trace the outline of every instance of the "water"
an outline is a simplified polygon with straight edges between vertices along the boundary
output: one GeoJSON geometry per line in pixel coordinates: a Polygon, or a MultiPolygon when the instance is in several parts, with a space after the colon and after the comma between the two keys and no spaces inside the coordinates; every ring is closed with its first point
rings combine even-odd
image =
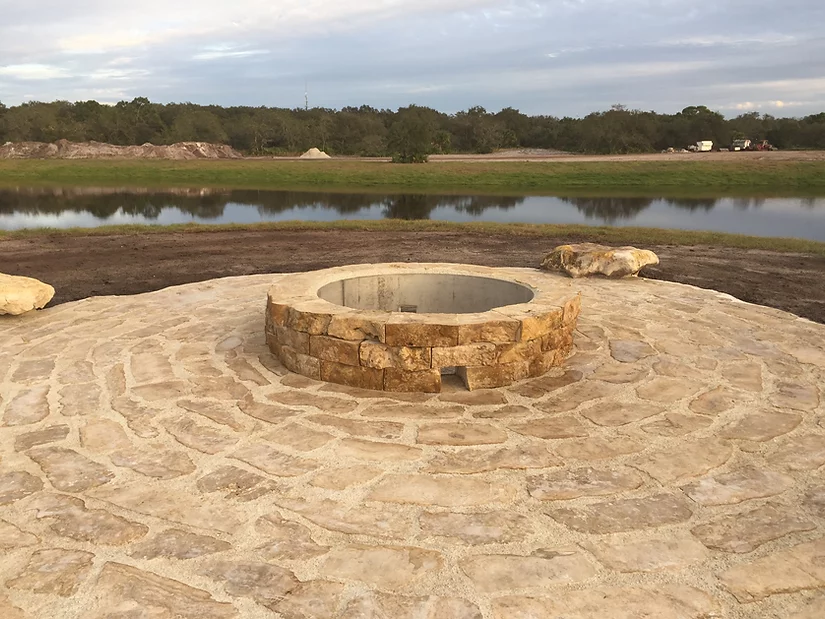
{"type": "Polygon", "coordinates": [[[386,194],[204,189],[127,189],[78,187],[72,188],[28,188],[0,189],[0,229],[91,227],[120,224],[249,223],[272,221],[295,221],[370,220],[387,218],[440,220],[457,222],[548,223],[651,227],[717,231],[760,236],[793,237],[825,241],[825,197],[751,198],[729,197],[709,198],[545,196],[493,196],[386,194]]]}

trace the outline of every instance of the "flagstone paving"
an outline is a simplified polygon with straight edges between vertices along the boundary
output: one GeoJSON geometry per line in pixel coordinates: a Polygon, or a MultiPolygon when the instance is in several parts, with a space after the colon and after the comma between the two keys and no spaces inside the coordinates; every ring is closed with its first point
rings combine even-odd
{"type": "Polygon", "coordinates": [[[278,275],[214,280],[131,297],[94,298],[0,321],[0,613],[3,619],[313,618],[470,619],[804,618],[825,617],[825,326],[689,286],[644,280],[571,280],[548,274],[556,285],[583,292],[575,355],[557,372],[503,389],[467,393],[455,384],[439,395],[375,393],[322,383],[285,372],[263,342],[266,291],[278,275]]]}

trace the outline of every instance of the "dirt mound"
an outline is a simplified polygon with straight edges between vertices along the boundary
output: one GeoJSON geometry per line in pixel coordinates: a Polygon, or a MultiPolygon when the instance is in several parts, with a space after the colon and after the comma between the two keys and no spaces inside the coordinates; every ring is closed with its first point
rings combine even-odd
{"type": "Polygon", "coordinates": [[[317,148],[313,147],[300,156],[300,158],[313,159],[327,159],[331,158],[328,154],[321,150],[317,148]]]}
{"type": "Polygon", "coordinates": [[[120,158],[184,160],[205,159],[238,159],[244,156],[227,145],[198,142],[183,142],[170,145],[157,146],[148,143],[138,146],[120,146],[97,142],[70,142],[66,140],[60,140],[54,143],[31,142],[7,143],[0,147],[0,159],[75,159],[120,158]]]}

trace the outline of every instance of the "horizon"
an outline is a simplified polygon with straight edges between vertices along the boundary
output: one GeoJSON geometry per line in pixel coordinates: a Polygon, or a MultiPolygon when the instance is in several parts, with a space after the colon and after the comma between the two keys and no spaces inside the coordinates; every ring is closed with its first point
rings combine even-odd
{"type": "Polygon", "coordinates": [[[819,0],[790,0],[781,6],[772,0],[722,0],[712,5],[689,5],[677,0],[422,0],[281,0],[271,4],[256,0],[237,0],[230,5],[214,0],[146,1],[140,5],[79,0],[68,5],[57,0],[0,1],[0,101],[10,106],[33,101],[98,101],[109,105],[143,96],[155,103],[190,102],[200,105],[303,108],[306,83],[311,107],[333,109],[366,105],[379,109],[396,109],[413,103],[451,114],[477,105],[491,111],[511,107],[531,116],[581,117],[619,103],[630,109],[672,114],[689,105],[704,105],[728,118],[749,112],[799,118],[825,111],[825,37],[821,34],[825,5],[819,0]]]}

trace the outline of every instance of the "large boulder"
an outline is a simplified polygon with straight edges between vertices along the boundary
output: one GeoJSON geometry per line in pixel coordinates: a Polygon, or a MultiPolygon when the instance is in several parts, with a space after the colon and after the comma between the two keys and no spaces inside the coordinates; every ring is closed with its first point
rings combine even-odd
{"type": "Polygon", "coordinates": [[[590,243],[576,244],[559,246],[546,256],[541,264],[541,268],[547,270],[562,271],[575,278],[597,275],[615,278],[634,276],[645,266],[660,263],[657,255],[651,251],[628,246],[624,247],[612,247],[590,243]]]}
{"type": "Polygon", "coordinates": [[[0,273],[0,314],[19,315],[32,310],[42,308],[53,298],[55,291],[53,287],[36,279],[19,276],[13,276],[0,273]]]}

